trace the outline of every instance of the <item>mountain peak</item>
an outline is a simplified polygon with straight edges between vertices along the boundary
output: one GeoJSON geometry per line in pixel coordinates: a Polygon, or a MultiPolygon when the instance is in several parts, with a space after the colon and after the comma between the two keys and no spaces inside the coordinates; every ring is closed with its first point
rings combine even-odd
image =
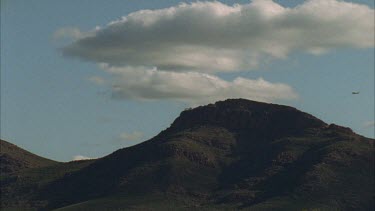
{"type": "Polygon", "coordinates": [[[285,133],[297,133],[309,128],[319,128],[326,127],[327,124],[311,115],[288,106],[266,103],[257,102],[244,99],[228,99],[228,100],[216,102],[215,104],[210,104],[192,109],[188,109],[182,112],[178,118],[174,121],[170,129],[173,130],[178,130],[207,125],[223,127],[232,131],[247,130],[259,133],[273,131],[274,135],[285,135],[285,133]]]}
{"type": "Polygon", "coordinates": [[[17,176],[6,174],[0,182],[2,193],[1,207],[22,210],[31,206],[38,210],[52,210],[59,208],[69,210],[115,210],[132,209],[136,210],[153,209],[161,210],[210,209],[236,210],[240,209],[259,210],[301,210],[305,209],[338,210],[373,210],[374,176],[374,140],[357,135],[347,128],[333,124],[329,125],[311,115],[287,106],[256,102],[242,99],[231,99],[183,111],[170,127],[154,138],[134,146],[118,150],[105,157],[82,163],[73,162],[47,167],[16,172],[17,176]]]}

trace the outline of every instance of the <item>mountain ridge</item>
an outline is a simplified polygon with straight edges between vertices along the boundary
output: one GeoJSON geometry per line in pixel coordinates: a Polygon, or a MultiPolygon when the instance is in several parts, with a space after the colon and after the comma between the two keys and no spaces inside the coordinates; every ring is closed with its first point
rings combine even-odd
{"type": "MultiPolygon", "coordinates": [[[[191,209],[195,208],[208,209],[250,209],[254,210],[281,209],[345,209],[367,210],[373,208],[374,192],[373,186],[374,166],[374,141],[354,133],[351,129],[332,124],[329,125],[313,116],[288,106],[262,103],[241,99],[232,99],[183,111],[179,117],[166,129],[153,138],[134,146],[120,149],[102,158],[80,164],[74,163],[74,170],[68,169],[39,187],[29,196],[23,197],[29,203],[40,204],[36,208],[40,210],[49,210],[59,208],[63,210],[77,210],[84,209],[97,210],[104,209],[103,201],[112,209],[191,209]]],[[[8,207],[15,206],[11,199],[7,199],[8,207]]],[[[17,181],[6,185],[18,187],[17,181]]]]}

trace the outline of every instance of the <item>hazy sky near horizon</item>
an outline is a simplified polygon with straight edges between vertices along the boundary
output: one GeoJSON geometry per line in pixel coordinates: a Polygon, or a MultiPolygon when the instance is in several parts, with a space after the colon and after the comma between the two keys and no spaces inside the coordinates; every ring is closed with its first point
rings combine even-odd
{"type": "Polygon", "coordinates": [[[341,1],[331,0],[303,0],[205,1],[190,1],[168,0],[159,1],[87,0],[78,1],[20,0],[1,0],[1,138],[42,156],[60,161],[101,157],[123,147],[134,145],[152,137],[170,125],[183,109],[229,98],[243,98],[289,105],[314,115],[328,123],[334,123],[349,127],[360,134],[374,139],[374,0],[341,1]],[[360,91],[359,95],[352,95],[352,91],[360,91]]]}

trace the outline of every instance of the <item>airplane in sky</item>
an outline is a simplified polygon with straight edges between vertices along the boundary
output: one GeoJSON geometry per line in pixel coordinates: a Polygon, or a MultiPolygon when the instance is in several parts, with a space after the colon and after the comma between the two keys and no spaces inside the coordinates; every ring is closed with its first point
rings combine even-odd
{"type": "Polygon", "coordinates": [[[361,92],[358,91],[356,92],[352,92],[352,94],[359,94],[361,92]]]}

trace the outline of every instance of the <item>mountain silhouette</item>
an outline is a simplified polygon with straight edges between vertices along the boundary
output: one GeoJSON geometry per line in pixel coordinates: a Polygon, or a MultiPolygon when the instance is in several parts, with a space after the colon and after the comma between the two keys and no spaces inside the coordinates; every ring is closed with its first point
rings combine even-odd
{"type": "Polygon", "coordinates": [[[94,160],[63,163],[24,169],[7,173],[1,177],[2,201],[2,209],[43,210],[185,210],[197,209],[210,210],[224,209],[229,210],[245,209],[250,210],[374,210],[374,140],[355,134],[351,129],[332,124],[327,124],[313,116],[291,107],[257,102],[241,99],[231,99],[183,111],[180,115],[168,128],[149,140],[134,146],[120,149],[105,157],[94,160]]]}

